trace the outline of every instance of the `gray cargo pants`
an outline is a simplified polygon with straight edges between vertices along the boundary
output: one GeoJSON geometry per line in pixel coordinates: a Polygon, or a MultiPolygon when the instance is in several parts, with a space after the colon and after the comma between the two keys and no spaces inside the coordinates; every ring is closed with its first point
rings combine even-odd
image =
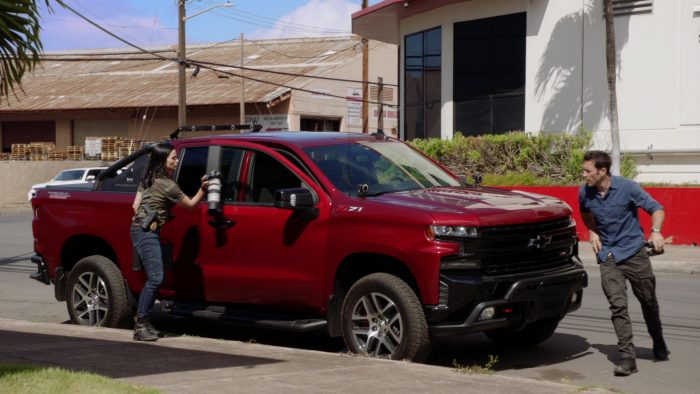
{"type": "Polygon", "coordinates": [[[626,280],[629,280],[634,294],[640,302],[647,329],[652,338],[662,338],[662,326],[660,318],[659,308],[655,292],[655,281],[649,257],[644,247],[633,256],[617,265],[610,255],[606,262],[600,264],[601,281],[603,290],[608,300],[612,314],[611,319],[618,338],[618,347],[621,358],[636,359],[636,354],[632,340],[633,336],[632,327],[628,311],[627,287],[626,280]]]}

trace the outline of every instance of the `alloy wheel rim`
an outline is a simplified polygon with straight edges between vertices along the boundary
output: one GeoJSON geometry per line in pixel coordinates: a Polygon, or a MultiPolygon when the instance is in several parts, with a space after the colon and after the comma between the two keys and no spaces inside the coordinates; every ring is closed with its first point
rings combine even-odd
{"type": "Polygon", "coordinates": [[[381,293],[373,292],[368,295],[362,296],[353,307],[352,320],[352,334],[354,341],[360,352],[376,357],[391,358],[401,344],[403,332],[403,320],[397,306],[392,299],[381,293]]]}
{"type": "Polygon", "coordinates": [[[109,309],[109,299],[106,285],[103,279],[93,272],[85,272],[79,276],[72,290],[73,309],[77,318],[82,325],[97,326],[102,326],[106,319],[109,309]]]}

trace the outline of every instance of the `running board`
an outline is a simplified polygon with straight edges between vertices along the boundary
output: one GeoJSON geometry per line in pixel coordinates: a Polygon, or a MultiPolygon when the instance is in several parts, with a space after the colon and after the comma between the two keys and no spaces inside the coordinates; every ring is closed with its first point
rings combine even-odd
{"type": "Polygon", "coordinates": [[[164,312],[173,315],[208,319],[213,320],[222,321],[251,326],[296,332],[308,332],[326,328],[328,322],[324,319],[292,319],[288,316],[265,313],[234,309],[229,307],[213,305],[185,304],[169,302],[161,303],[164,312]]]}

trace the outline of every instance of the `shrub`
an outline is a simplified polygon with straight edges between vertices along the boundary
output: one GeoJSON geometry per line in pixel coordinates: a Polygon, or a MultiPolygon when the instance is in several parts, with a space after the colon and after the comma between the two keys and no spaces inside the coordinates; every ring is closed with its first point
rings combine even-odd
{"type": "MultiPolygon", "coordinates": [[[[411,141],[414,146],[447,167],[456,174],[484,174],[485,184],[502,185],[552,185],[577,184],[581,182],[581,164],[584,153],[591,145],[591,133],[583,130],[573,134],[555,133],[530,134],[522,132],[511,132],[503,134],[465,137],[460,133],[455,134],[452,140],[430,139],[425,140],[419,139],[411,141]]],[[[635,171],[634,163],[630,157],[625,157],[622,166],[622,174],[628,176],[635,171]]]]}

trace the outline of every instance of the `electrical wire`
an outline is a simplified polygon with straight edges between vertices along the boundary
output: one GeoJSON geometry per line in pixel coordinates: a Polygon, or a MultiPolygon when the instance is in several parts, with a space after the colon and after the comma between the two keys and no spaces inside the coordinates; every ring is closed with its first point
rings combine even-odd
{"type": "MultiPolygon", "coordinates": [[[[261,48],[266,51],[290,58],[307,59],[315,59],[323,56],[323,54],[315,56],[299,56],[286,54],[278,51],[267,48],[259,43],[255,41],[246,39],[245,41],[250,43],[256,46],[261,48]]],[[[354,49],[361,45],[361,42],[357,42],[349,47],[336,51],[333,53],[325,56],[332,55],[354,49]]]]}
{"type": "MultiPolygon", "coordinates": [[[[269,70],[250,69],[245,67],[229,65],[224,65],[211,62],[204,62],[189,60],[185,59],[184,62],[190,65],[198,65],[202,68],[207,69],[228,75],[246,79],[265,84],[288,88],[288,89],[337,98],[348,99],[343,96],[314,91],[309,89],[301,88],[251,77],[217,69],[213,66],[237,68],[243,70],[259,71],[277,73],[283,73],[269,70]]],[[[177,58],[163,56],[145,49],[122,38],[94,22],[60,0],[55,0],[61,5],[100,30],[104,32],[127,45],[139,50],[144,53],[148,53],[163,60],[169,60],[178,63],[181,61],[177,58]]],[[[382,104],[388,107],[397,107],[397,105],[378,103],[380,102],[362,99],[355,102],[364,102],[370,104],[382,104]]],[[[358,83],[377,84],[372,82],[344,80],[345,79],[333,79],[337,81],[358,83]]],[[[316,76],[313,78],[324,79],[329,78],[316,76]]],[[[302,74],[296,74],[293,76],[306,76],[302,74]]]]}
{"type": "MultiPolygon", "coordinates": [[[[351,33],[350,31],[342,29],[328,28],[323,28],[291,22],[283,21],[279,18],[275,19],[234,8],[229,8],[224,11],[217,10],[214,14],[258,26],[280,30],[286,30],[311,33],[322,33],[345,34],[351,33]],[[228,15],[222,15],[222,12],[226,12],[237,16],[228,15]],[[252,24],[251,20],[257,22],[252,24]]],[[[204,1],[209,5],[213,6],[219,4],[212,1],[204,1]]],[[[205,8],[193,4],[194,7],[200,10],[205,8]]]]}

